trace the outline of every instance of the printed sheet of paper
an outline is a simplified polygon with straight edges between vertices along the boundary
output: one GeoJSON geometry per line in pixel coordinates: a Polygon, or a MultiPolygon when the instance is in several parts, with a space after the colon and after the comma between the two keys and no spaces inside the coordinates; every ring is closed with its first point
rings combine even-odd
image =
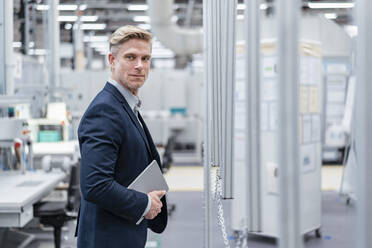
{"type": "Polygon", "coordinates": [[[309,112],[314,113],[318,113],[320,112],[319,105],[319,92],[318,87],[309,87],[309,112]]]}
{"type": "Polygon", "coordinates": [[[300,104],[300,113],[308,113],[309,111],[309,87],[305,86],[300,86],[300,100],[299,98],[300,104]]]}
{"type": "Polygon", "coordinates": [[[243,131],[235,131],[234,148],[234,157],[235,161],[244,161],[244,163],[246,159],[245,155],[246,151],[245,132],[243,131]]]}
{"type": "Polygon", "coordinates": [[[312,125],[311,123],[312,127],[312,142],[320,142],[321,140],[321,120],[320,115],[312,115],[312,125]]]}
{"type": "Polygon", "coordinates": [[[302,133],[303,143],[308,143],[312,141],[312,124],[311,126],[312,119],[310,115],[306,115],[302,116],[302,133]]]}
{"type": "Polygon", "coordinates": [[[235,104],[235,118],[234,125],[235,129],[244,130],[245,130],[246,114],[246,106],[244,101],[236,101],[235,104]]]}
{"type": "Polygon", "coordinates": [[[278,107],[276,102],[271,102],[269,106],[269,116],[270,130],[276,130],[278,127],[278,107]]]}
{"type": "Polygon", "coordinates": [[[269,129],[269,113],[268,106],[269,104],[265,102],[263,102],[262,104],[261,102],[261,107],[260,120],[261,130],[265,131],[269,129]]]}
{"type": "Polygon", "coordinates": [[[278,83],[276,80],[272,80],[266,79],[262,84],[262,100],[266,101],[270,101],[277,100],[278,96],[278,83]]]}

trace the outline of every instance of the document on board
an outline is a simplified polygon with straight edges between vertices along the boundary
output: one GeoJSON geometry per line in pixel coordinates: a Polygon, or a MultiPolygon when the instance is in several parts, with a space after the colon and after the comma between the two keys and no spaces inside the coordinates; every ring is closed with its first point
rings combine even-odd
{"type": "Polygon", "coordinates": [[[156,160],[153,160],[145,169],[140,175],[138,175],[136,179],[126,188],[131,189],[144,193],[148,194],[146,193],[156,190],[163,190],[167,192],[169,188],[165,179],[156,160]]]}

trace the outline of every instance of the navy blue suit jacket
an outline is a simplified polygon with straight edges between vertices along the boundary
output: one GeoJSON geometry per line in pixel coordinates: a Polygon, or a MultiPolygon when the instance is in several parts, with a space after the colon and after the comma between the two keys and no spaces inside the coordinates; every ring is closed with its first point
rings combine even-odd
{"type": "Polygon", "coordinates": [[[162,233],[167,224],[167,208],[165,196],[162,199],[163,206],[161,213],[152,220],[143,220],[138,226],[136,223],[142,215],[148,204],[148,195],[126,188],[144,169],[154,158],[160,166],[159,156],[150,134],[141,116],[139,115],[142,127],[123,96],[113,85],[107,82],[104,88],[90,104],[82,118],[78,129],[78,133],[81,156],[81,173],[80,180],[82,196],[80,212],[78,222],[78,248],[144,248],[146,241],[148,228],[157,233],[162,233]]]}

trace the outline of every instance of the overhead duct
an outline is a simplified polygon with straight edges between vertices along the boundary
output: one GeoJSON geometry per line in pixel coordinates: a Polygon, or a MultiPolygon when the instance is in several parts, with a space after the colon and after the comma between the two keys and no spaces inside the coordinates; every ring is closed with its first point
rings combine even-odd
{"type": "Polygon", "coordinates": [[[180,55],[189,55],[203,52],[203,37],[202,28],[181,28],[172,20],[173,14],[173,0],[147,0],[148,6],[148,14],[150,18],[151,22],[151,28],[153,32],[159,41],[166,47],[172,50],[175,54],[180,55]]]}

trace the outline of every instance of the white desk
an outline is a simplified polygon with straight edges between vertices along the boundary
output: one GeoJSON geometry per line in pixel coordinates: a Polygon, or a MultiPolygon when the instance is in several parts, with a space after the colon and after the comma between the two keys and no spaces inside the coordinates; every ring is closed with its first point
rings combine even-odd
{"type": "Polygon", "coordinates": [[[51,142],[46,142],[36,143],[38,142],[33,143],[33,156],[36,157],[41,157],[45,155],[68,155],[72,156],[75,153],[79,151],[75,149],[78,149],[79,145],[77,140],[73,140],[71,141],[51,142]]]}
{"type": "Polygon", "coordinates": [[[60,171],[53,171],[49,173],[45,173],[44,171],[27,172],[23,176],[20,172],[16,172],[0,172],[0,227],[22,227],[28,223],[33,217],[33,204],[37,202],[42,198],[50,193],[55,187],[55,186],[65,178],[66,174],[60,171]]]}

